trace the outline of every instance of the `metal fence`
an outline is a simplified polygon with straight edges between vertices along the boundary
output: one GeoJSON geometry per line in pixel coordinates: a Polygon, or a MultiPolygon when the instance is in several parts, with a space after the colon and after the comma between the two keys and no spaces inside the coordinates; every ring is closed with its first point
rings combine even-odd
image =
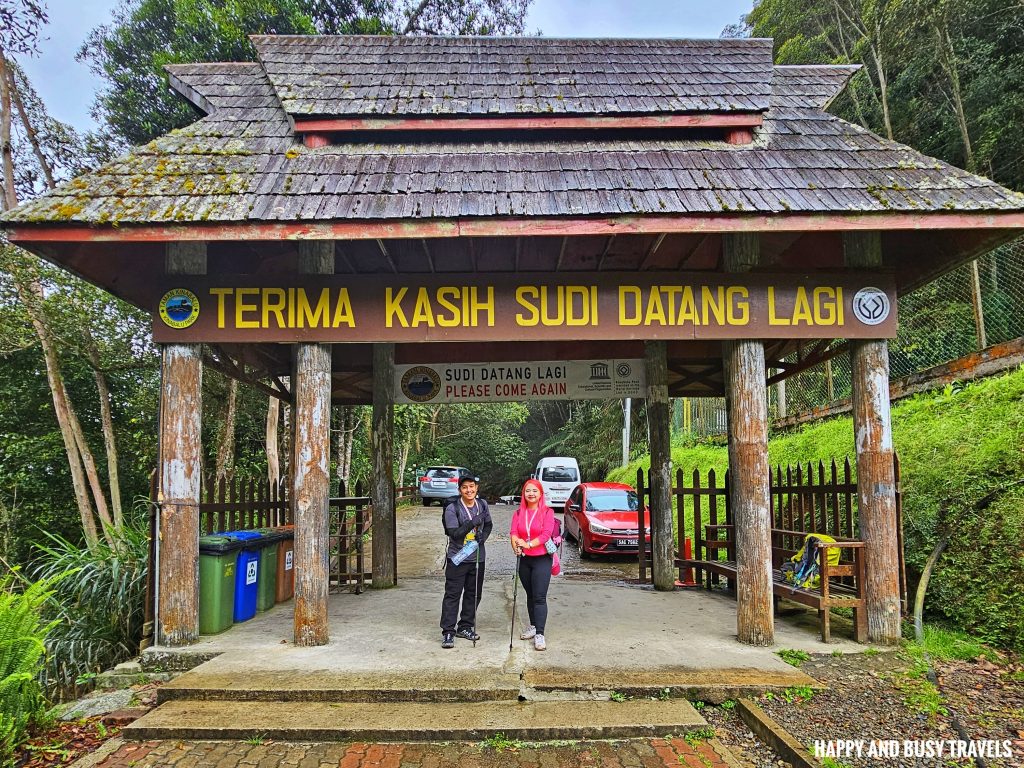
{"type": "MultiPolygon", "coordinates": [[[[899,334],[889,345],[891,380],[899,379],[940,364],[966,356],[986,347],[1024,336],[1024,237],[998,248],[899,299],[899,334]]],[[[848,354],[839,354],[833,359],[786,379],[783,386],[771,386],[769,397],[769,415],[772,419],[821,407],[851,396],[851,368],[848,354]]],[[[681,398],[676,412],[683,411],[675,426],[677,430],[702,436],[725,433],[725,404],[723,398],[681,398]]]]}

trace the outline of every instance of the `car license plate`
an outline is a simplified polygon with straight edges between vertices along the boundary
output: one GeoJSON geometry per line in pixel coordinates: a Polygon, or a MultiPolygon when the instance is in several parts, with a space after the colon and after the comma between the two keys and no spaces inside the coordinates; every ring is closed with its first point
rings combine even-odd
{"type": "Polygon", "coordinates": [[[615,544],[620,547],[638,547],[638,539],[618,539],[615,544]]]}
{"type": "Polygon", "coordinates": [[[433,488],[434,487],[443,487],[447,486],[447,481],[443,480],[432,480],[431,484],[433,488]]]}

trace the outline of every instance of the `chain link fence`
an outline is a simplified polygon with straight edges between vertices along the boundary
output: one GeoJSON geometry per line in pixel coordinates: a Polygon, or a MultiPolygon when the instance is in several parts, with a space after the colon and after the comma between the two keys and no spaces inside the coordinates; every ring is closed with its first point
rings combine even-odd
{"type": "MultiPolygon", "coordinates": [[[[976,352],[986,347],[1024,336],[1024,237],[991,251],[973,263],[965,265],[899,299],[899,335],[889,343],[890,379],[899,379],[929,368],[976,352]],[[976,297],[981,299],[976,312],[976,297]]],[[[769,390],[769,418],[808,411],[851,396],[851,369],[849,355],[840,353],[834,358],[787,379],[769,390]]],[[[700,436],[722,434],[725,430],[725,404],[723,398],[681,398],[684,430],[700,436]]]]}

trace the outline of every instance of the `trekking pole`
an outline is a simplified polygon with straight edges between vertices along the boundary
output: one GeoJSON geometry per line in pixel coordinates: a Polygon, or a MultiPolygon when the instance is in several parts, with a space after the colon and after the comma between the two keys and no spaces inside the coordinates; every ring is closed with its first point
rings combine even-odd
{"type": "Polygon", "coordinates": [[[517,554],[516,561],[516,566],[513,575],[513,601],[511,622],[509,651],[511,652],[513,645],[513,640],[516,614],[517,584],[519,565],[521,555],[517,554]]]}
{"type": "Polygon", "coordinates": [[[474,639],[472,641],[474,649],[476,645],[476,637],[475,626],[476,612],[478,608],[480,600],[480,592],[481,586],[479,574],[479,554],[480,548],[479,543],[475,552],[475,568],[474,577],[476,587],[474,597],[475,602],[474,611],[474,623],[471,628],[471,631],[474,639]]]}

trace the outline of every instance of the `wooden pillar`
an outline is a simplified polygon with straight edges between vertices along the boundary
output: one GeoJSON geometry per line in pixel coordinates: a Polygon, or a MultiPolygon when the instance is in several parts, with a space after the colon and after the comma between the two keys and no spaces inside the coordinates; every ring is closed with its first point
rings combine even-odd
{"type": "MultiPolygon", "coordinates": [[[[294,395],[292,465],[293,469],[294,565],[295,574],[294,601],[294,643],[299,646],[318,646],[328,643],[329,536],[328,527],[331,386],[331,346],[326,344],[302,343],[296,345],[295,370],[292,387],[294,395]]],[[[299,274],[334,274],[334,241],[299,242],[299,274]]]]}
{"type": "MultiPolygon", "coordinates": [[[[727,404],[730,501],[734,525],[737,565],[737,628],[739,641],[759,647],[774,644],[774,616],[772,587],[770,478],[767,451],[767,390],[764,345],[758,340],[732,340],[723,342],[723,363],[727,404]]],[[[723,234],[723,268],[729,272],[746,272],[759,263],[759,240],[757,233],[723,234]]]]}
{"type": "Polygon", "coordinates": [[[372,531],[373,538],[372,557],[372,588],[387,588],[395,585],[397,571],[395,485],[393,476],[394,380],[395,350],[394,344],[378,343],[373,345],[373,395],[372,418],[373,502],[372,531]]]}
{"type": "MultiPolygon", "coordinates": [[[[650,473],[650,495],[652,542],[652,571],[653,583],[656,590],[673,591],[675,582],[673,525],[672,516],[670,433],[666,341],[650,341],[645,343],[645,363],[647,383],[647,412],[650,435],[651,468],[650,473]]],[[[644,534],[641,530],[638,534],[642,546],[644,534]]]]}
{"type": "MultiPolygon", "coordinates": [[[[852,376],[853,419],[855,434],[860,533],[865,543],[866,586],[865,593],[869,641],[896,644],[901,636],[898,535],[896,508],[896,488],[889,394],[889,368],[887,340],[850,340],[852,376]]],[[[881,237],[880,232],[852,232],[843,234],[846,266],[857,268],[877,268],[882,266],[881,237]]]]}
{"type": "MultiPolygon", "coordinates": [[[[157,645],[181,646],[197,642],[199,635],[198,604],[199,594],[198,563],[199,511],[202,463],[201,430],[202,345],[197,343],[162,345],[159,441],[159,482],[157,498],[159,502],[157,645]]],[[[200,275],[206,273],[206,243],[168,243],[165,258],[165,270],[168,275],[200,275]]]]}

